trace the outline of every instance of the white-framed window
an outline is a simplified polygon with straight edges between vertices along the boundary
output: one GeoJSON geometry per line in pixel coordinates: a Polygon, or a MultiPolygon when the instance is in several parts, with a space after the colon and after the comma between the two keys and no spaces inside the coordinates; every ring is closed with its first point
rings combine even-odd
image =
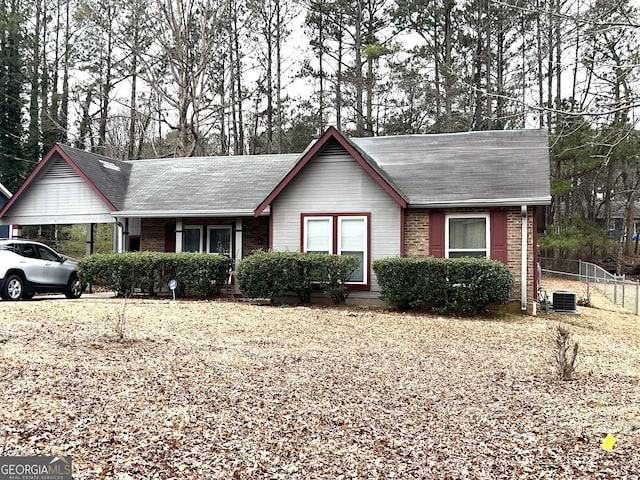
{"type": "Polygon", "coordinates": [[[313,253],[334,253],[333,244],[333,217],[308,216],[304,218],[304,242],[303,251],[313,253]]]}
{"type": "Polygon", "coordinates": [[[445,255],[448,258],[471,257],[479,257],[481,258],[490,256],[490,229],[489,214],[475,213],[473,214],[458,214],[446,216],[445,241],[446,250],[445,255]]]}
{"type": "Polygon", "coordinates": [[[221,254],[225,254],[233,257],[232,242],[232,226],[217,225],[213,225],[208,227],[208,232],[207,253],[221,254]]]}
{"type": "Polygon", "coordinates": [[[183,233],[182,252],[203,252],[203,227],[200,225],[187,225],[183,227],[183,233]]]}
{"type": "Polygon", "coordinates": [[[350,283],[366,285],[368,281],[369,237],[369,215],[357,214],[349,214],[307,215],[303,214],[303,252],[324,253],[355,256],[359,261],[359,268],[352,274],[350,283]]]}
{"type": "Polygon", "coordinates": [[[346,217],[338,217],[338,240],[337,253],[340,255],[349,255],[354,256],[359,259],[359,267],[350,277],[351,281],[359,283],[366,283],[364,266],[367,258],[367,217],[361,216],[348,216],[346,217]]]}

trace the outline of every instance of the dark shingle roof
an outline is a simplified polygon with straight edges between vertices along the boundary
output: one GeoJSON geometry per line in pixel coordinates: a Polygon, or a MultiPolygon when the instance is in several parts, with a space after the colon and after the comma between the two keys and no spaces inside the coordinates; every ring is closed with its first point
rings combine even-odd
{"type": "Polygon", "coordinates": [[[109,158],[105,156],[88,152],[64,145],[58,145],[61,149],[68,157],[82,172],[89,180],[112,204],[117,210],[122,209],[127,188],[131,167],[129,163],[109,158]]]}
{"type": "MultiPolygon", "coordinates": [[[[347,139],[376,172],[412,207],[424,207],[506,204],[547,204],[550,200],[548,142],[546,132],[541,130],[515,130],[360,138],[347,139]]],[[[252,214],[256,208],[294,167],[303,154],[200,157],[152,159],[123,162],[61,145],[62,150],[94,185],[123,215],[136,216],[215,216],[252,214]]]]}
{"type": "Polygon", "coordinates": [[[546,130],[503,130],[459,133],[357,138],[349,138],[350,142],[378,164],[395,183],[407,197],[410,206],[431,206],[523,203],[532,204],[544,204],[550,201],[550,182],[548,142],[546,130]]]}
{"type": "Polygon", "coordinates": [[[252,214],[256,205],[266,196],[277,182],[293,165],[299,154],[282,154],[277,155],[227,156],[155,159],[131,161],[131,177],[123,209],[125,214],[153,215],[155,213],[175,213],[183,216],[252,214]]]}

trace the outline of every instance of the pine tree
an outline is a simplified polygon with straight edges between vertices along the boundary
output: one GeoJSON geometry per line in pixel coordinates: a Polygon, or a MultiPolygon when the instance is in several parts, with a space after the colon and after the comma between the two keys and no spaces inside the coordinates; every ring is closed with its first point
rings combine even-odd
{"type": "Polygon", "coordinates": [[[19,0],[0,0],[0,147],[0,180],[9,190],[14,191],[18,188],[24,179],[25,166],[22,155],[22,137],[23,133],[22,116],[23,67],[20,50],[22,39],[22,27],[23,19],[20,9],[19,0]]]}

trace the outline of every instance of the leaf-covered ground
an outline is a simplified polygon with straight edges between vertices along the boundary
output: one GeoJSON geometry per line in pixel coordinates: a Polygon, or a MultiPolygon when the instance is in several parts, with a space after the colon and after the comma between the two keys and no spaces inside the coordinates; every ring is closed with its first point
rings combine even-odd
{"type": "Polygon", "coordinates": [[[72,455],[75,479],[229,479],[596,478],[638,478],[640,459],[640,319],[603,302],[604,308],[580,308],[582,316],[508,317],[489,319],[451,319],[375,311],[322,308],[282,308],[221,301],[128,300],[124,341],[117,341],[115,323],[124,308],[122,299],[85,297],[76,301],[52,299],[16,303],[0,302],[0,455],[72,455]],[[553,335],[559,322],[570,329],[579,344],[579,363],[575,381],[560,381],[554,369],[553,335]],[[600,448],[606,433],[612,433],[618,441],[610,452],[600,448]]]}

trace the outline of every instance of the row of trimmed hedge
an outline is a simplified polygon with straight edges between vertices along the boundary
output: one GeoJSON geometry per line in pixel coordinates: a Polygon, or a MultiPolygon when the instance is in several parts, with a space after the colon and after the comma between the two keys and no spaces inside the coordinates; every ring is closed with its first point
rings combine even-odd
{"type": "Polygon", "coordinates": [[[383,259],[374,261],[372,266],[381,289],[381,298],[387,303],[401,310],[414,309],[426,310],[444,314],[477,314],[485,311],[489,304],[504,304],[509,301],[513,287],[514,279],[508,267],[502,263],[494,260],[474,258],[422,258],[403,257],[383,259]]]}
{"type": "Polygon", "coordinates": [[[314,285],[318,285],[327,297],[331,298],[332,302],[337,304],[345,301],[349,293],[347,282],[349,278],[358,267],[359,261],[356,257],[314,253],[307,253],[284,251],[258,251],[240,261],[235,272],[235,277],[242,295],[251,298],[272,298],[282,296],[291,291],[295,292],[300,302],[304,304],[309,303],[314,285]]]}
{"type": "MultiPolygon", "coordinates": [[[[513,276],[505,264],[489,259],[464,258],[454,259],[397,257],[374,261],[372,266],[381,288],[381,300],[401,310],[418,309],[451,314],[476,314],[485,311],[488,305],[508,303],[514,284],[513,276]]],[[[152,295],[165,287],[172,278],[178,282],[178,293],[196,296],[218,296],[229,279],[234,263],[228,256],[190,253],[131,252],[118,254],[97,254],[81,259],[79,263],[79,274],[81,282],[105,287],[129,297],[136,289],[152,295]]],[[[324,254],[281,251],[258,251],[238,262],[234,277],[243,296],[250,298],[275,298],[294,292],[302,304],[309,303],[314,286],[318,285],[333,303],[343,303],[349,295],[348,281],[360,262],[356,257],[324,254]]]]}
{"type": "Polygon", "coordinates": [[[153,295],[166,287],[169,281],[174,279],[178,282],[177,295],[210,296],[219,295],[223,287],[228,283],[233,264],[232,259],[225,255],[190,253],[133,252],[123,253],[96,254],[83,258],[78,262],[78,274],[82,283],[109,288],[121,295],[129,296],[136,290],[153,295]]]}

